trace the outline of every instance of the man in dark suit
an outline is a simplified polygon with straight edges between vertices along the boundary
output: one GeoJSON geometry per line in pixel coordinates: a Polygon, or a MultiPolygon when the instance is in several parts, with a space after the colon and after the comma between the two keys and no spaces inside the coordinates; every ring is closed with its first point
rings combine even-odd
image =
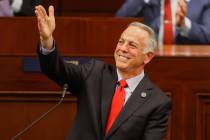
{"type": "MultiPolygon", "coordinates": [[[[172,6],[175,10],[176,20],[175,24],[176,26],[175,44],[210,44],[210,10],[210,1],[208,0],[172,0],[172,6]]],[[[160,23],[161,5],[161,1],[164,1],[162,0],[125,0],[124,4],[121,7],[117,12],[116,15],[118,17],[143,17],[145,21],[145,23],[154,29],[156,33],[159,33],[160,23]]]]}
{"type": "Polygon", "coordinates": [[[70,64],[65,63],[59,55],[52,35],[55,28],[55,23],[54,10],[53,6],[49,6],[49,17],[42,6],[37,6],[35,11],[37,18],[41,42],[38,48],[38,52],[40,61],[41,69],[47,76],[61,86],[62,86],[66,83],[70,86],[69,91],[78,98],[78,108],[75,120],[68,136],[67,135],[67,140],[145,140],[162,140],[165,135],[169,113],[171,108],[171,100],[154,84],[150,80],[144,72],[144,66],[151,61],[154,56],[157,49],[157,44],[153,30],[144,24],[137,22],[132,23],[125,29],[120,38],[114,53],[116,64],[116,66],[108,65],[101,61],[93,59],[88,64],[78,65],[70,64]],[[117,114],[115,110],[118,110],[120,105],[122,107],[117,114]],[[123,101],[118,98],[115,97],[120,97],[123,101]],[[114,115],[116,119],[112,119],[114,115]],[[122,85],[122,80],[125,85],[122,85]]]}

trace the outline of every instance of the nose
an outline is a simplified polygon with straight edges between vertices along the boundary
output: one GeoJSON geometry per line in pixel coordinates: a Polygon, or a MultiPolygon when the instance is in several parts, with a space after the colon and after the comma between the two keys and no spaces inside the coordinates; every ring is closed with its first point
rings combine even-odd
{"type": "Polygon", "coordinates": [[[124,51],[128,51],[128,44],[126,43],[122,43],[124,44],[120,45],[120,50],[126,52],[124,51]]]}

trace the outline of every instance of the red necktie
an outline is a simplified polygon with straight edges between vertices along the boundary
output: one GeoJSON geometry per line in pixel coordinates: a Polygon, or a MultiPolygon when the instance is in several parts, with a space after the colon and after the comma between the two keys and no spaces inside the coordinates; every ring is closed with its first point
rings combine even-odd
{"type": "Polygon", "coordinates": [[[166,44],[173,44],[174,42],[173,32],[172,23],[172,16],[171,12],[172,14],[171,5],[171,0],[164,0],[164,28],[163,39],[163,43],[166,44]]]}
{"type": "Polygon", "coordinates": [[[111,127],[113,123],[117,117],[121,110],[123,106],[125,99],[125,92],[124,88],[127,87],[127,84],[125,80],[120,80],[118,84],[119,84],[119,85],[116,90],[112,100],[111,108],[109,116],[107,123],[105,134],[107,134],[107,133],[111,127]]]}

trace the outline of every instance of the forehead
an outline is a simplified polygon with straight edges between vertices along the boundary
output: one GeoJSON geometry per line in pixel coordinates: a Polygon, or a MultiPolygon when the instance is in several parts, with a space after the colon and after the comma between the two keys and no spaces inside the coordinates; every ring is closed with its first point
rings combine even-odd
{"type": "Polygon", "coordinates": [[[121,35],[121,38],[127,39],[128,40],[140,42],[145,39],[149,36],[148,32],[143,29],[142,29],[139,27],[134,26],[130,26],[126,28],[121,35]]]}

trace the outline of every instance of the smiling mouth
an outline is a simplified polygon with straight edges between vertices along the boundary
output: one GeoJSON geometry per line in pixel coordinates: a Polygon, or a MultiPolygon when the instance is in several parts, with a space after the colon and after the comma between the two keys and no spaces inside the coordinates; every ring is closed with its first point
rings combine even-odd
{"type": "Polygon", "coordinates": [[[124,62],[128,60],[129,60],[129,58],[125,56],[121,55],[118,55],[119,59],[120,60],[124,62]]]}

